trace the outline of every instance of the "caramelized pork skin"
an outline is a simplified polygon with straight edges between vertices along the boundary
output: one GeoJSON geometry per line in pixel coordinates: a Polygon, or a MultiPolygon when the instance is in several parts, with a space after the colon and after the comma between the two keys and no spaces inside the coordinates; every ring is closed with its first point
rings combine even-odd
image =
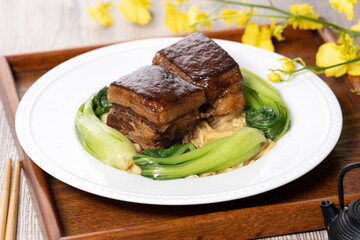
{"type": "Polygon", "coordinates": [[[245,103],[241,92],[242,76],[238,65],[230,55],[210,38],[199,32],[197,32],[188,36],[172,45],[157,52],[153,60],[153,65],[158,65],[168,70],[183,79],[205,90],[206,98],[208,105],[205,115],[213,114],[218,115],[229,113],[240,110],[244,107],[245,103]],[[231,107],[227,106],[227,111],[220,110],[225,108],[225,106],[219,106],[219,98],[226,98],[231,107]],[[234,103],[231,99],[243,101],[240,103],[234,103]],[[232,88],[232,93],[229,93],[229,88],[232,88]]]}
{"type": "Polygon", "coordinates": [[[168,71],[158,66],[151,65],[143,67],[128,75],[120,78],[119,80],[112,83],[108,90],[108,98],[110,102],[119,105],[130,108],[140,116],[144,116],[151,121],[157,124],[161,124],[169,122],[186,113],[197,110],[205,101],[204,91],[202,89],[191,84],[174,75],[168,71]]]}

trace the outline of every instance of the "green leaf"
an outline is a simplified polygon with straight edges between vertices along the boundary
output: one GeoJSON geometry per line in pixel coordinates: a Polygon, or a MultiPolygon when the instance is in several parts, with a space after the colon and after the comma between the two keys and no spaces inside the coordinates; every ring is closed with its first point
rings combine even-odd
{"type": "Polygon", "coordinates": [[[246,127],[240,129],[232,135],[207,144],[199,148],[180,155],[165,158],[143,157],[146,159],[140,158],[134,158],[135,163],[142,169],[142,176],[152,178],[157,180],[181,178],[191,175],[215,171],[227,168],[238,164],[251,158],[259,151],[261,146],[266,140],[264,133],[257,129],[246,127]]]}
{"type": "Polygon", "coordinates": [[[246,122],[249,127],[257,128],[263,131],[266,137],[275,141],[279,140],[284,135],[288,129],[290,124],[290,118],[288,109],[277,91],[272,85],[253,73],[245,69],[241,69],[244,81],[243,84],[243,90],[246,100],[247,107],[246,110],[246,122]]]}
{"type": "Polygon", "coordinates": [[[190,142],[185,144],[180,144],[174,145],[168,149],[154,149],[148,148],[141,152],[137,155],[133,157],[133,159],[137,159],[145,157],[162,158],[174,157],[193,150],[197,148],[190,142]]]}
{"type": "Polygon", "coordinates": [[[108,101],[107,95],[108,87],[106,86],[100,90],[95,96],[93,99],[93,107],[95,115],[100,119],[101,119],[102,115],[108,112],[112,108],[112,104],[108,101]]]}

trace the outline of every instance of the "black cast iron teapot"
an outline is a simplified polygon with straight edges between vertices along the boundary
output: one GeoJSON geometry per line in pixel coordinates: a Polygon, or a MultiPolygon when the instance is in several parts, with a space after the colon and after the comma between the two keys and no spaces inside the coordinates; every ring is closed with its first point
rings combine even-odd
{"type": "Polygon", "coordinates": [[[338,176],[338,192],[340,208],[341,210],[332,202],[327,200],[321,202],[320,205],[323,215],[325,224],[328,234],[330,240],[360,240],[360,197],[352,201],[349,205],[344,207],[343,183],[343,179],[345,175],[349,170],[360,167],[360,161],[346,166],[341,170],[338,176]]]}

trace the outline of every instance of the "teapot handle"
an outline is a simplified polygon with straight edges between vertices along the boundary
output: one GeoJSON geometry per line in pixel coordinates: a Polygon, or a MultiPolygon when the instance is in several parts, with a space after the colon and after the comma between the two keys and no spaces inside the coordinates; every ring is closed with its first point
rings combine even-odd
{"type": "Polygon", "coordinates": [[[337,179],[338,183],[338,194],[340,207],[341,211],[344,207],[344,201],[343,184],[343,179],[346,173],[352,169],[360,167],[360,162],[356,162],[351,164],[350,164],[344,167],[340,172],[337,179]]]}

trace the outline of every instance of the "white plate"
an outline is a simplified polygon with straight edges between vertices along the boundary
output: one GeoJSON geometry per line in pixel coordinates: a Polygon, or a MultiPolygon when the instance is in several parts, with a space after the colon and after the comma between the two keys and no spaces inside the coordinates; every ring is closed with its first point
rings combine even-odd
{"type": "MultiPolygon", "coordinates": [[[[25,151],[38,166],[51,175],[72,186],[88,192],[110,198],[139,203],[173,205],[183,205],[211,203],[247,197],[273,189],[295,180],[315,167],[331,152],[339,137],[342,126],[342,115],[338,101],[328,86],[312,72],[303,72],[288,82],[273,84],[278,90],[290,110],[291,128],[270,152],[252,164],[228,173],[203,178],[157,181],[115,169],[102,163],[83,150],[76,136],[74,123],[76,113],[79,107],[89,96],[118,78],[135,70],[142,66],[151,64],[153,57],[157,51],[180,39],[178,38],[163,38],[137,41],[110,46],[86,53],[61,64],[44,75],[27,91],[18,108],[16,119],[16,131],[21,144],[25,151]]],[[[247,45],[229,41],[216,40],[241,66],[265,78],[269,68],[279,68],[282,64],[276,60],[283,56],[247,45]]]]}

